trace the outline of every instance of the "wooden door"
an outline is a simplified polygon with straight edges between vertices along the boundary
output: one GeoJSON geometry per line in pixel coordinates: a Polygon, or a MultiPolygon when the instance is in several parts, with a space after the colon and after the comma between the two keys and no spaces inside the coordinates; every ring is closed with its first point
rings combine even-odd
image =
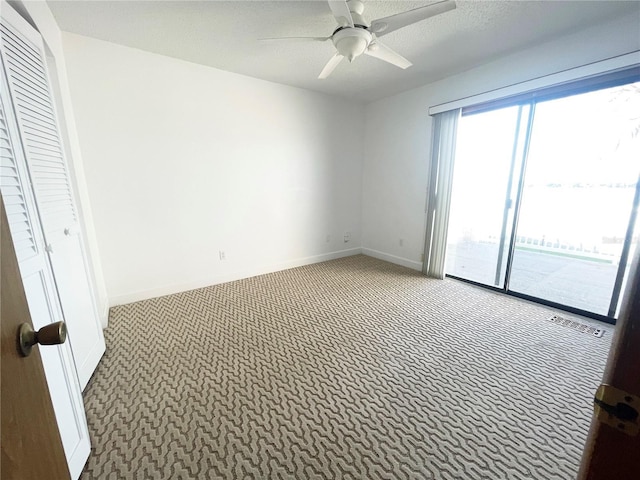
{"type": "Polygon", "coordinates": [[[0,50],[8,94],[11,100],[30,180],[30,185],[39,213],[38,218],[47,246],[47,252],[57,287],[57,293],[69,332],[69,338],[81,387],[85,387],[105,350],[105,343],[93,292],[83,243],[79,228],[79,220],[67,165],[64,146],[61,139],[46,61],[45,49],[39,33],[8,5],[3,4],[0,29],[0,50]]]}
{"type": "MultiPolygon", "coordinates": [[[[636,397],[635,402],[631,396],[629,404],[640,413],[640,405],[637,399],[640,399],[640,250],[635,255],[629,276],[621,310],[602,382],[636,397]]],[[[640,479],[640,434],[631,435],[601,422],[593,417],[588,438],[586,444],[578,477],[579,480],[633,480],[640,479]]],[[[640,426],[640,418],[635,418],[635,423],[640,426]]]]}
{"type": "Polygon", "coordinates": [[[39,346],[34,347],[29,357],[23,357],[18,353],[17,334],[19,325],[24,322],[32,323],[20,275],[14,247],[5,212],[4,203],[0,199],[1,221],[1,248],[0,344],[1,384],[1,455],[0,468],[2,480],[18,479],[35,480],[48,478],[61,480],[70,478],[63,448],[41,360],[39,346]]]}

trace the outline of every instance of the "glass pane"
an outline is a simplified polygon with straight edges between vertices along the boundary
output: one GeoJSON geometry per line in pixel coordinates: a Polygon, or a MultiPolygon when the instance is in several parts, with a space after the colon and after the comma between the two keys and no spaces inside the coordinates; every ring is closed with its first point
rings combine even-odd
{"type": "Polygon", "coordinates": [[[511,195],[511,177],[517,178],[517,172],[512,171],[514,143],[518,141],[517,129],[519,114],[524,118],[522,123],[526,123],[526,115],[522,107],[516,106],[492,111],[465,116],[459,120],[448,232],[447,255],[445,269],[447,274],[488,285],[502,287],[512,223],[512,208],[505,210],[511,195]]]}
{"type": "Polygon", "coordinates": [[[520,212],[509,289],[514,291],[599,314],[607,315],[627,227],[640,166],[640,83],[636,83],[540,103],[536,107],[520,212]]]}

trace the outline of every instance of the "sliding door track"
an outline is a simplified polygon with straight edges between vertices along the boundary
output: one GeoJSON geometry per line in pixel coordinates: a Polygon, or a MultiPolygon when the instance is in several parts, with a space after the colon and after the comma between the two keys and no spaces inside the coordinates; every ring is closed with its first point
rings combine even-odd
{"type": "Polygon", "coordinates": [[[616,318],[612,316],[607,316],[554,302],[542,299],[532,296],[508,290],[494,286],[487,285],[477,282],[452,275],[446,274],[446,277],[456,280],[498,293],[522,299],[541,305],[564,311],[570,313],[593,319],[614,325],[616,324],[616,318]]]}

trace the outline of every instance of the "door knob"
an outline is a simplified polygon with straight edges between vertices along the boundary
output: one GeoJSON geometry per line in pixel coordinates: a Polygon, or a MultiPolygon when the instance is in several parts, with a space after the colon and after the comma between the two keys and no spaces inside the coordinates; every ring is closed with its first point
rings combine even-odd
{"type": "Polygon", "coordinates": [[[45,326],[35,332],[29,323],[22,323],[19,328],[18,338],[19,348],[22,355],[26,357],[30,355],[32,346],[36,344],[45,345],[55,345],[64,343],[67,336],[67,329],[64,321],[60,321],[45,326]]]}

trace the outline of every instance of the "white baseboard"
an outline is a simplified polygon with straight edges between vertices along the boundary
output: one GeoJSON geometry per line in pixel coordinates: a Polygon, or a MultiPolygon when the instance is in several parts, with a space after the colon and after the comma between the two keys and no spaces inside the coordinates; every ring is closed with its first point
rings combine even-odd
{"type": "Polygon", "coordinates": [[[382,252],[375,250],[366,248],[362,248],[362,254],[366,255],[382,260],[409,268],[418,271],[422,271],[422,263],[414,261],[404,258],[382,252]]]}
{"type": "Polygon", "coordinates": [[[110,306],[117,306],[158,297],[187,291],[195,289],[242,279],[264,274],[271,273],[297,267],[355,255],[362,253],[362,249],[358,247],[356,248],[342,250],[314,256],[300,258],[280,263],[267,265],[248,270],[241,270],[220,275],[215,275],[192,282],[177,284],[115,296],[111,298],[109,302],[110,306]]]}

